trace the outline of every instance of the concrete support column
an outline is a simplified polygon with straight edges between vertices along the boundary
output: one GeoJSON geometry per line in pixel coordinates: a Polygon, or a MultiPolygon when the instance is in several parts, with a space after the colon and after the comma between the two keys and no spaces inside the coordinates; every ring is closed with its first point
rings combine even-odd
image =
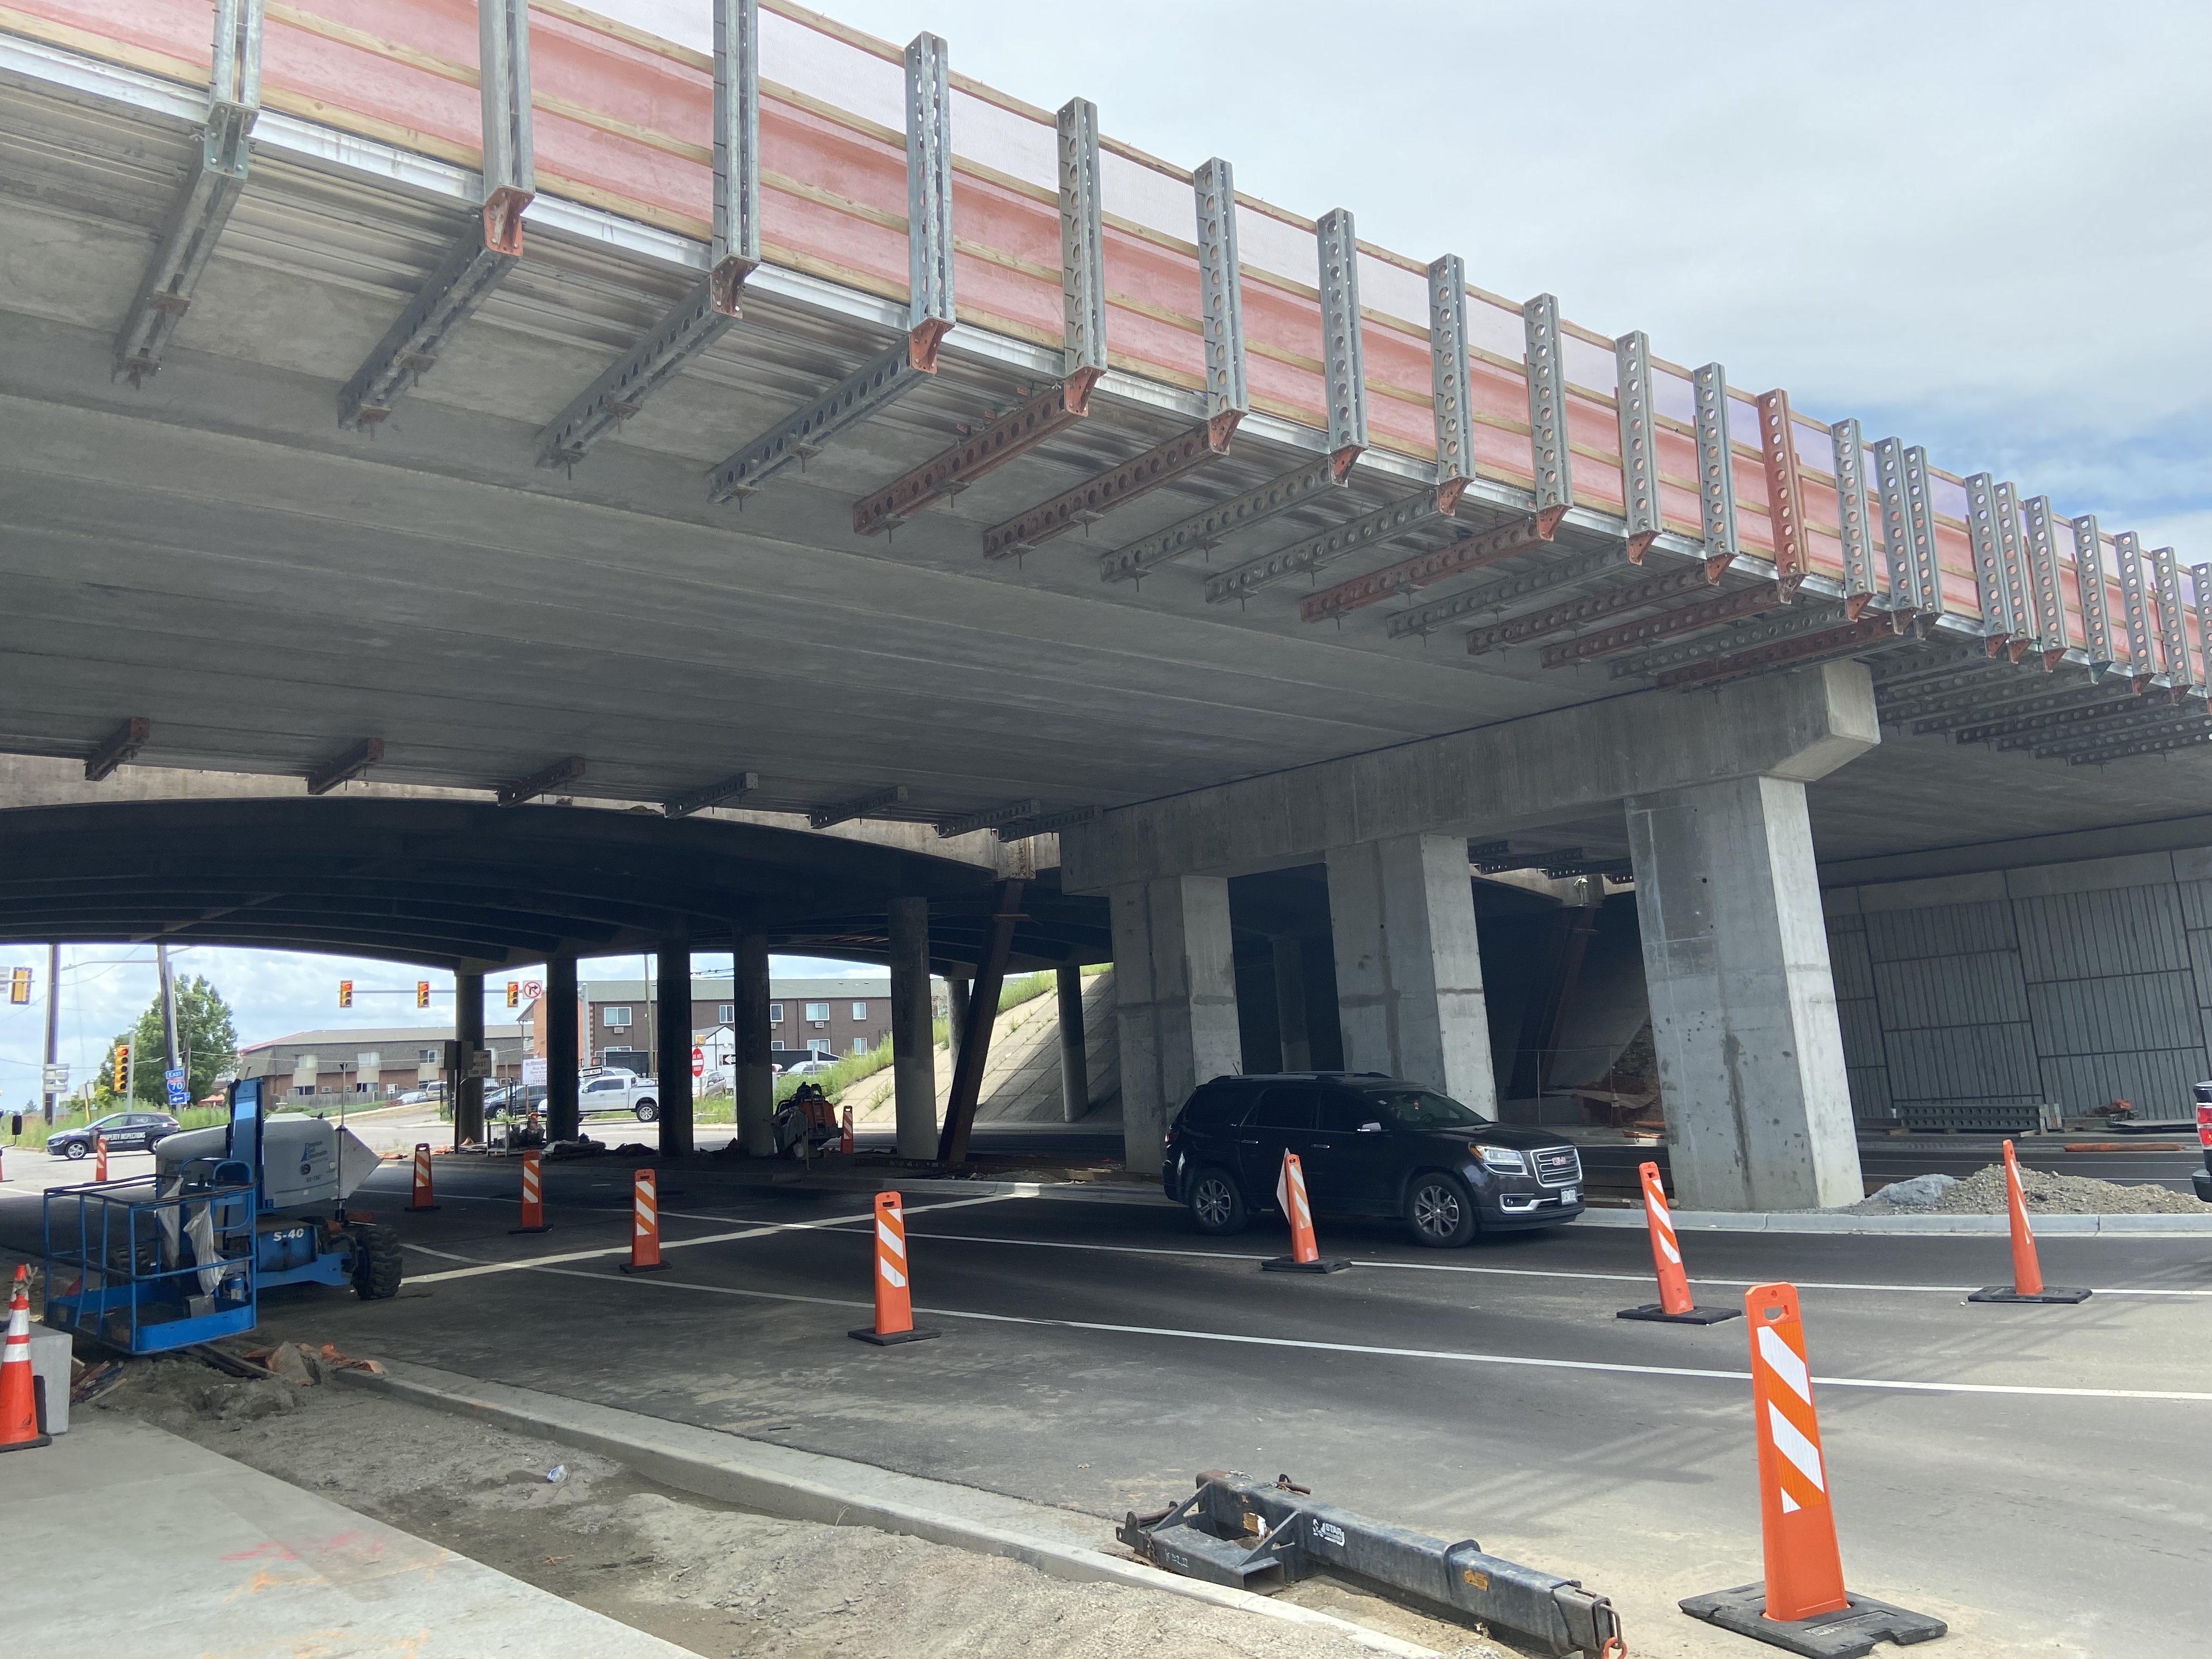
{"type": "Polygon", "coordinates": [[[1790,1210],[1849,1205],[1863,1194],[1803,784],[1774,776],[1750,776],[1630,797],[1625,802],[1674,1193],[1680,1208],[1744,1211],[1790,1210]]]}
{"type": "Polygon", "coordinates": [[[891,1026],[897,1155],[902,1158],[927,1160],[935,1158],[938,1139],[928,900],[925,897],[894,897],[889,903],[891,1026]]]}
{"type": "Polygon", "coordinates": [[[664,940],[658,950],[658,1007],[656,1018],[659,1149],[662,1158],[679,1158],[692,1152],[694,1142],[694,1090],[690,1066],[693,1045],[690,951],[689,940],[664,940]]]}
{"type": "Polygon", "coordinates": [[[733,945],[733,997],[735,1018],[735,1109],[738,1138],[746,1156],[772,1158],[775,1152],[772,1119],[775,1109],[773,1063],[769,1056],[771,1030],[769,1022],[770,979],[767,939],[763,933],[739,933],[733,945]]]}
{"type": "Polygon", "coordinates": [[[957,1073],[962,1038],[966,1027],[972,981],[967,978],[951,978],[947,979],[948,994],[948,1056],[951,1069],[957,1073]]]}
{"type": "Polygon", "coordinates": [[[1437,1088],[1480,1111],[1494,1114],[1496,1097],[1466,839],[1457,836],[1421,834],[1331,848],[1326,857],[1345,1068],[1380,1072],[1437,1088]]]}
{"type": "Polygon", "coordinates": [[[1303,946],[1296,936],[1282,935],[1271,939],[1273,966],[1281,1068],[1287,1073],[1312,1070],[1311,1046],[1309,1035],[1303,946]]]}
{"type": "Polygon", "coordinates": [[[1056,983],[1059,1037],[1064,1121],[1078,1122],[1089,1110],[1089,1084],[1081,969],[1079,965],[1057,969],[1056,983]]]}
{"type": "Polygon", "coordinates": [[[484,1047],[483,977],[481,974],[455,973],[455,1034],[460,1051],[461,1075],[454,1079],[453,1117],[455,1145],[483,1144],[484,1138],[483,1079],[466,1075],[475,1051],[484,1047]]]}
{"type": "Polygon", "coordinates": [[[1211,1078],[1239,1071],[1240,1050],[1227,880],[1218,877],[1169,877],[1113,889],[1110,897],[1127,1165],[1133,1173],[1152,1174],[1161,1170],[1164,1127],[1194,1089],[1211,1078]]]}
{"type": "Polygon", "coordinates": [[[578,1084],[580,1015],[576,957],[556,955],[547,960],[544,1011],[547,1087],[545,1111],[546,1133],[549,1142],[576,1139],[579,1128],[578,1084]]]}

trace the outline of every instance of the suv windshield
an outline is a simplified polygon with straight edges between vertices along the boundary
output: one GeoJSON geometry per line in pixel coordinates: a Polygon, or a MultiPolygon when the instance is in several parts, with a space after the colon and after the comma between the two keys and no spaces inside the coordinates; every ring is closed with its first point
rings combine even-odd
{"type": "Polygon", "coordinates": [[[1424,1089],[1362,1091],[1367,1103],[1380,1109],[1401,1130],[1451,1129],[1492,1126],[1495,1121],[1443,1094],[1424,1089]]]}

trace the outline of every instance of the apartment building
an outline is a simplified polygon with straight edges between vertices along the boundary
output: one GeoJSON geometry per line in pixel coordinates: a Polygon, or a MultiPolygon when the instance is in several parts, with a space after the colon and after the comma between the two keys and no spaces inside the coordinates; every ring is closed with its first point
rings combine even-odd
{"type": "MultiPolygon", "coordinates": [[[[808,1052],[837,1056],[868,1052],[890,1039],[890,987],[888,978],[836,979],[777,979],[771,981],[769,1020],[771,1049],[795,1059],[808,1052]]],[[[650,1072],[657,1049],[659,1009],[654,986],[643,979],[588,980],[579,984],[583,1006],[580,1033],[584,1065],[625,1064],[650,1072]]],[[[728,975],[693,975],[690,1036],[698,1036],[734,1026],[736,1014],[732,982],[728,975]]],[[[532,1054],[545,1053],[542,1001],[530,1005],[523,1016],[532,1054]]]]}
{"type": "MultiPolygon", "coordinates": [[[[419,1087],[421,1067],[438,1064],[443,1044],[456,1036],[451,1024],[392,1028],[353,1027],[306,1031],[245,1045],[240,1049],[236,1071],[240,1079],[274,1079],[280,1097],[288,1101],[331,1096],[388,1097],[419,1087]]],[[[528,1036],[524,1025],[486,1024],[485,1044],[493,1053],[496,1081],[518,1079],[528,1036]]]]}

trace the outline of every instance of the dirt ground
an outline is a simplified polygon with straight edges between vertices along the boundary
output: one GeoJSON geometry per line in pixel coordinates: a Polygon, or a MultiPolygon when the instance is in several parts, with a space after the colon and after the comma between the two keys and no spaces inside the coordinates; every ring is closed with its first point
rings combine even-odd
{"type": "MultiPolygon", "coordinates": [[[[2094,1178],[2022,1168],[2022,1188],[2031,1214],[2206,1214],[2208,1206],[2191,1194],[2154,1185],[2128,1185],[2094,1178]]],[[[1946,1187],[1936,1200],[1901,1206],[1875,1195],[1850,1207],[1856,1213],[2002,1213],[2008,1206],[2003,1166],[1992,1164],[1946,1187]]]]}
{"type": "MultiPolygon", "coordinates": [[[[659,1486],[612,1462],[347,1386],[233,1378],[192,1357],[130,1362],[119,1383],[82,1411],[122,1411],[711,1659],[988,1659],[1048,1652],[1061,1659],[1107,1659],[1170,1653],[1177,1659],[1359,1659],[1370,1651],[1341,1637],[1133,1587],[1060,1581],[1021,1564],[873,1530],[770,1518],[659,1486]]],[[[1467,1659],[1510,1659],[1464,1630],[1318,1582],[1297,1588],[1297,1600],[1467,1659]]]]}

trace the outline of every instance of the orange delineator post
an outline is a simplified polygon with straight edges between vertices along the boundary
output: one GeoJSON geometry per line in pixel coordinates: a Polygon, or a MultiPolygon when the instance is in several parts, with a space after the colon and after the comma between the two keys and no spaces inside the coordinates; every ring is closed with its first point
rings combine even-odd
{"type": "Polygon", "coordinates": [[[655,1177],[653,1170],[642,1167],[635,1172],[631,1260],[620,1267],[623,1273],[632,1273],[665,1270],[668,1266],[661,1258],[655,1177]]]}
{"type": "Polygon", "coordinates": [[[19,1264],[15,1275],[8,1318],[3,1353],[0,1353],[0,1452],[50,1445],[52,1437],[44,1432],[30,1353],[27,1268],[19,1264]]]}
{"type": "Polygon", "coordinates": [[[108,1158],[108,1146],[104,1135],[97,1135],[94,1141],[95,1153],[94,1182],[104,1182],[109,1179],[108,1158]]]}
{"type": "Polygon", "coordinates": [[[1264,1260],[1261,1265],[1263,1271],[1327,1273],[1345,1270],[1352,1265],[1348,1259],[1323,1259],[1320,1254],[1312,1223],[1312,1214],[1298,1155],[1285,1151],[1276,1190],[1277,1201],[1289,1224],[1292,1243],[1292,1255],[1264,1260]]]}
{"type": "Polygon", "coordinates": [[[542,1173],[540,1154],[532,1152],[523,1153],[520,1185],[520,1224],[509,1231],[514,1234],[537,1234],[550,1231],[544,1218],[542,1193],[542,1173]]]}
{"type": "Polygon", "coordinates": [[[2044,1282],[2027,1210],[2026,1197],[2013,1142],[2008,1138],[2002,1146],[2009,1219],[2010,1241],[2014,1278],[2012,1286],[1988,1286],[1968,1296],[1967,1301],[1979,1303],[2002,1302],[2046,1304],[2073,1304],[2086,1300],[2093,1293],[2087,1288],[2047,1286],[2044,1282]]]}
{"type": "Polygon", "coordinates": [[[932,1339],[942,1334],[934,1329],[915,1328],[912,1319],[910,1279],[901,1197],[896,1192],[879,1192],[874,1202],[874,1326],[848,1332],[852,1337],[881,1347],[932,1339]]]}
{"type": "Polygon", "coordinates": [[[1702,1309],[1696,1306],[1689,1291],[1680,1243],[1667,1202],[1656,1162],[1646,1161],[1638,1165],[1650,1243],[1661,1296],[1660,1303],[1619,1311],[1616,1317],[1637,1321],[1708,1325],[1740,1316],[1740,1309],[1702,1309]]]}
{"type": "Polygon", "coordinates": [[[417,1143],[413,1150],[411,1202],[406,1208],[410,1212],[431,1211],[440,1207],[434,1201],[429,1146],[428,1143],[417,1143]]]}
{"type": "Polygon", "coordinates": [[[1945,1634],[1944,1623],[1845,1589],[1796,1288],[1784,1282],[1753,1286],[1745,1295],[1742,1312],[1748,1322],[1754,1433],[1765,1573],[1763,1583],[1687,1599],[1679,1604],[1690,1615],[1802,1654],[1864,1654],[1874,1641],[1887,1639],[1902,1646],[1945,1634]]]}
{"type": "Polygon", "coordinates": [[[843,1108],[840,1140],[840,1152],[850,1155],[854,1150],[854,1136],[853,1107],[848,1103],[843,1108]]]}

